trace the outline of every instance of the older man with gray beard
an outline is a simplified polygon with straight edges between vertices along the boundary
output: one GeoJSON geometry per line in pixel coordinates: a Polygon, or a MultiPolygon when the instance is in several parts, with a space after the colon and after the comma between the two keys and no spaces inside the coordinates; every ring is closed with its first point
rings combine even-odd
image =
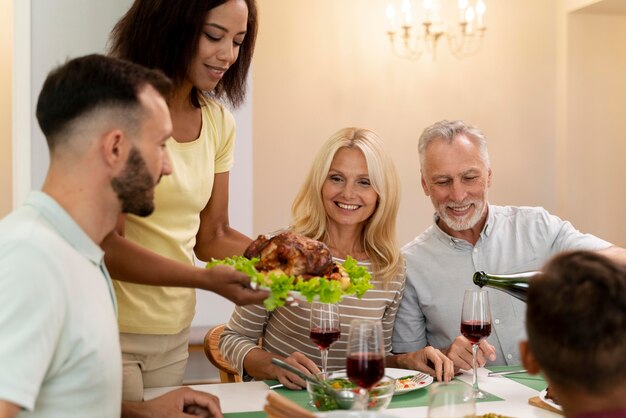
{"type": "MultiPolygon", "coordinates": [[[[418,147],[421,167],[421,181],[424,192],[431,200],[435,209],[434,224],[403,248],[407,266],[407,280],[405,292],[396,319],[392,343],[394,353],[411,352],[430,345],[443,351],[454,363],[456,369],[472,369],[472,349],[469,340],[460,335],[460,321],[464,290],[472,287],[471,278],[475,270],[501,274],[537,270],[554,254],[573,249],[595,250],[626,264],[626,251],[592,235],[579,232],[569,222],[562,220],[539,207],[496,206],[488,204],[487,193],[492,177],[485,136],[481,131],[460,121],[443,120],[425,129],[420,138],[418,147]]],[[[520,363],[518,342],[525,338],[524,324],[525,304],[501,292],[491,292],[492,332],[489,338],[481,341],[478,356],[479,364],[516,364],[520,363]]]]}

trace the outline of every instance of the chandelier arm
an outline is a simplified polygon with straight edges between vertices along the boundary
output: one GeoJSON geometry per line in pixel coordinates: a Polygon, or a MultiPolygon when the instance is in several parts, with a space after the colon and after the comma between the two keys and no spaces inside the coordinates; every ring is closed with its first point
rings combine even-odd
{"type": "Polygon", "coordinates": [[[395,55],[401,58],[412,60],[417,60],[425,52],[424,39],[419,36],[415,38],[414,47],[411,43],[410,26],[403,26],[403,31],[399,41],[396,40],[396,32],[388,32],[389,38],[392,45],[392,50],[395,55]],[[402,51],[399,51],[398,43],[402,44],[402,51]]]}
{"type": "Polygon", "coordinates": [[[458,44],[456,43],[453,35],[449,35],[448,38],[449,47],[454,56],[458,58],[466,58],[470,56],[474,55],[481,49],[483,40],[483,36],[484,28],[477,34],[464,34],[458,44]]]}
{"type": "MultiPolygon", "coordinates": [[[[433,60],[436,60],[437,51],[439,40],[443,37],[447,38],[448,47],[453,55],[458,58],[464,58],[476,54],[482,47],[483,39],[486,28],[483,20],[485,8],[482,0],[477,1],[478,28],[474,29],[474,13],[471,7],[466,10],[461,8],[461,18],[459,24],[458,33],[454,34],[446,30],[445,22],[436,17],[427,14],[421,25],[423,33],[417,36],[412,36],[412,31],[415,27],[411,25],[410,3],[406,7],[403,2],[402,11],[405,20],[398,30],[395,29],[395,10],[391,4],[387,8],[387,14],[390,24],[390,29],[387,33],[391,44],[393,54],[403,59],[417,60],[427,52],[432,54],[433,60]]],[[[432,6],[427,10],[431,11],[432,6]]]]}

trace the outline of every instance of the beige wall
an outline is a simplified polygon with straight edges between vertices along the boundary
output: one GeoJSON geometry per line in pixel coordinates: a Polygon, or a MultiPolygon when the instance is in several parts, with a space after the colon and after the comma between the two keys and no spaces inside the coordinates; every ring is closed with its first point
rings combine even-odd
{"type": "Polygon", "coordinates": [[[568,19],[567,101],[568,105],[566,162],[565,215],[582,230],[592,231],[621,246],[626,246],[626,222],[624,218],[626,203],[626,99],[626,14],[612,15],[572,13],[568,19]]]}
{"type": "Polygon", "coordinates": [[[12,93],[12,45],[13,41],[12,6],[12,0],[0,0],[0,34],[0,218],[9,213],[12,207],[12,93]]]}
{"type": "Polygon", "coordinates": [[[431,223],[432,209],[420,186],[416,147],[417,138],[425,126],[443,118],[461,118],[482,128],[489,138],[494,176],[490,199],[493,203],[537,205],[556,211],[556,85],[557,73],[556,50],[556,2],[541,0],[500,0],[488,2],[487,31],[483,49],[476,56],[461,60],[453,58],[442,42],[436,61],[428,57],[412,62],[395,57],[389,49],[384,11],[388,1],[370,0],[365,8],[363,0],[320,0],[313,2],[265,0],[259,2],[261,23],[254,65],[253,127],[254,141],[254,231],[259,234],[288,224],[291,202],[320,144],[339,128],[351,125],[373,128],[385,139],[403,180],[403,195],[399,223],[399,238],[402,244],[411,239],[431,223]]]}

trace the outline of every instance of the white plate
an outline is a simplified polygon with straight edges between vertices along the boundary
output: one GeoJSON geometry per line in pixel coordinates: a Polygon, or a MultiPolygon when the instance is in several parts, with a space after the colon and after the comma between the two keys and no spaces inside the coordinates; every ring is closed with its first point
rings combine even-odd
{"type": "MultiPolygon", "coordinates": [[[[306,298],[298,291],[289,291],[288,296],[285,302],[285,305],[290,306],[298,306],[300,302],[307,302],[306,298]]],[[[271,289],[265,286],[258,286],[259,290],[264,290],[271,291],[271,289]]],[[[319,300],[319,295],[315,295],[313,299],[314,301],[319,300]]]]}
{"type": "Polygon", "coordinates": [[[547,389],[544,389],[544,390],[540,392],[539,397],[543,402],[559,410],[560,411],[562,411],[562,406],[554,402],[553,400],[546,398],[547,393],[547,389]]]}
{"type": "Polygon", "coordinates": [[[379,411],[361,411],[339,410],[333,411],[320,413],[316,413],[316,416],[323,418],[395,418],[394,416],[388,415],[383,413],[379,411]]]}
{"type": "MultiPolygon", "coordinates": [[[[291,291],[290,290],[289,295],[294,299],[286,303],[290,303],[293,305],[297,305],[298,301],[307,302],[307,299],[298,291],[291,291]]],[[[319,295],[315,295],[312,300],[315,301],[319,300],[319,295]]]]}
{"type": "MultiPolygon", "coordinates": [[[[399,378],[417,374],[418,372],[414,370],[406,369],[389,368],[385,368],[385,374],[393,378],[397,379],[399,378]]],[[[431,384],[434,380],[432,376],[428,376],[421,380],[416,387],[403,389],[396,389],[393,395],[399,395],[423,388],[431,384]]]]}

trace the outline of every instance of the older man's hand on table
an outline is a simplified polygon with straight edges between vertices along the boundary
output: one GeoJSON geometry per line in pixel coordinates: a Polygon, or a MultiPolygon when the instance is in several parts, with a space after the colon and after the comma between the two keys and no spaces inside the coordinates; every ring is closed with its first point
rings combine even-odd
{"type": "Polygon", "coordinates": [[[395,355],[387,357],[386,362],[387,366],[421,371],[429,374],[433,376],[439,381],[449,382],[454,376],[454,363],[443,353],[439,350],[431,346],[427,346],[422,349],[413,352],[395,355]]]}
{"type": "MultiPolygon", "coordinates": [[[[458,335],[445,353],[453,361],[455,369],[459,369],[468,370],[472,369],[473,358],[472,349],[472,344],[465,336],[458,335]]],[[[487,358],[493,362],[496,358],[496,352],[494,347],[485,340],[481,340],[479,344],[479,349],[477,354],[478,366],[480,367],[484,366],[487,358]]]]}

